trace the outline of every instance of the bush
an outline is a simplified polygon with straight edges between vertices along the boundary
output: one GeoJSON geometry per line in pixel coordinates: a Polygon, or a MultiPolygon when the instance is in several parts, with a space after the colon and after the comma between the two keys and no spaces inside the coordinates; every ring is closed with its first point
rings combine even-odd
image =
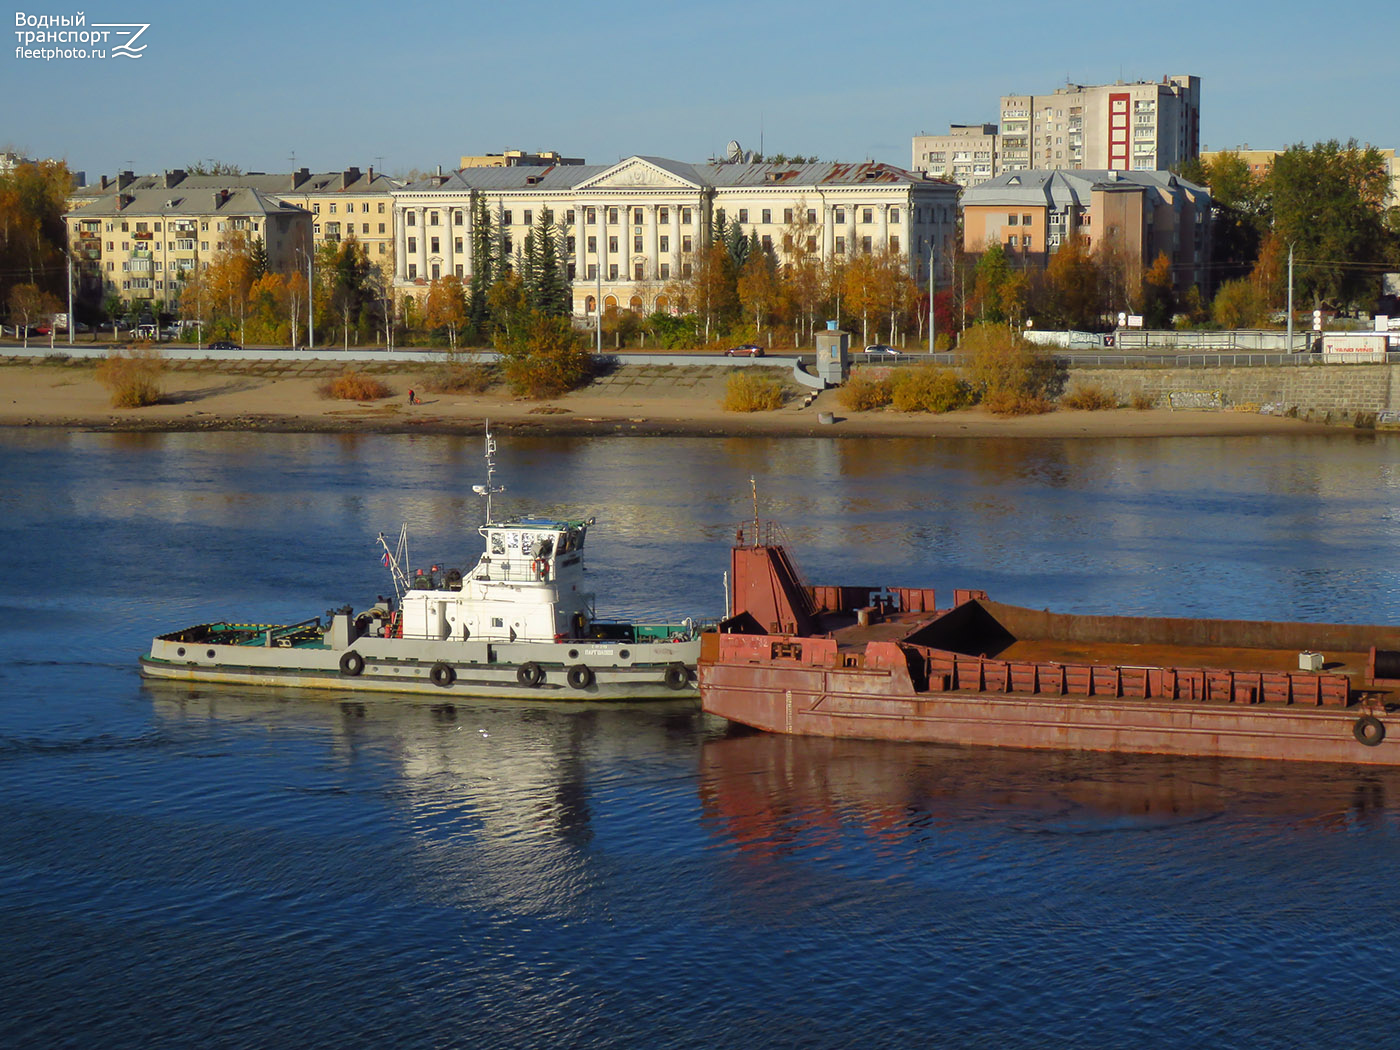
{"type": "Polygon", "coordinates": [[[538,399],[555,397],[581,386],[591,376],[592,360],[586,337],[574,329],[569,319],[541,314],[530,314],[510,333],[496,336],[495,345],[501,355],[504,374],[513,392],[518,395],[538,399]]]}
{"type": "Polygon", "coordinates": [[[983,400],[983,404],[993,415],[1018,416],[1047,413],[1053,410],[1053,405],[1045,396],[1008,390],[997,390],[987,395],[983,400]]]}
{"type": "Polygon", "coordinates": [[[1136,410],[1147,410],[1152,409],[1155,405],[1155,399],[1150,395],[1144,392],[1138,392],[1133,394],[1130,400],[1131,407],[1136,410]]]}
{"type": "Polygon", "coordinates": [[[1095,411],[1118,408],[1119,404],[1117,397],[1099,384],[1089,384],[1074,389],[1062,397],[1060,403],[1062,407],[1077,410],[1095,411]]]}
{"type": "Polygon", "coordinates": [[[997,324],[978,324],[967,330],[959,347],[960,352],[969,355],[968,374],[973,387],[985,402],[990,402],[995,394],[999,404],[1033,403],[1038,400],[1044,401],[1053,378],[1054,360],[1037,346],[1028,342],[1017,332],[997,324]]]}
{"type": "Polygon", "coordinates": [[[754,369],[744,369],[735,372],[729,376],[722,405],[726,411],[742,412],[771,411],[781,407],[784,399],[783,385],[774,378],[757,375],[754,369]]]}
{"type": "Polygon", "coordinates": [[[134,408],[158,403],[162,397],[161,379],[165,366],[163,357],[155,348],[146,347],[129,352],[111,351],[98,365],[97,378],[109,390],[113,407],[134,408]]]}
{"type": "Polygon", "coordinates": [[[971,389],[949,368],[932,365],[921,365],[897,371],[891,379],[893,406],[897,411],[943,413],[971,404],[971,389]]]}
{"type": "Polygon", "coordinates": [[[491,365],[468,356],[451,353],[444,362],[432,368],[426,375],[422,384],[424,389],[436,393],[459,394],[483,394],[495,381],[496,371],[491,365]]]}
{"type": "Polygon", "coordinates": [[[837,400],[843,408],[849,411],[869,411],[885,407],[890,404],[892,399],[891,380],[887,378],[871,378],[856,371],[837,391],[837,400]]]}
{"type": "Polygon", "coordinates": [[[323,398],[359,401],[368,401],[381,399],[392,396],[394,391],[379,379],[351,370],[347,370],[339,376],[322,385],[317,390],[323,398]]]}

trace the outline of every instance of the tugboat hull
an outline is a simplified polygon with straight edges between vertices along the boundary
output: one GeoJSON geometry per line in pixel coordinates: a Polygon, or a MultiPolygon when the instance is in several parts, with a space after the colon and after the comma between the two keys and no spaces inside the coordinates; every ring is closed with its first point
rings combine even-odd
{"type": "Polygon", "coordinates": [[[699,640],[629,643],[589,640],[558,642],[477,643],[362,637],[342,649],[319,641],[303,645],[277,646],[278,627],[239,630],[235,625],[211,623],[157,637],[139,663],[145,677],[171,680],[390,693],[429,694],[438,698],[478,696],[560,701],[672,699],[697,696],[693,670],[699,651],[699,640]],[[270,636],[274,645],[248,644],[247,635],[270,636]],[[243,637],[242,643],[228,643],[228,637],[243,637]]]}

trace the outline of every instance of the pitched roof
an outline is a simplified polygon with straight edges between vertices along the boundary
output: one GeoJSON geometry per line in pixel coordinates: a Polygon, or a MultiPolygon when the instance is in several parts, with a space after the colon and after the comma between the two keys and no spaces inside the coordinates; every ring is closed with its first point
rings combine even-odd
{"type": "Polygon", "coordinates": [[[85,218],[102,215],[132,215],[151,216],[164,214],[199,216],[222,214],[243,216],[275,213],[309,215],[305,210],[250,188],[227,190],[227,197],[221,197],[223,190],[202,189],[187,191],[182,187],[139,190],[133,193],[129,185],[122,193],[105,195],[87,206],[70,211],[67,215],[85,218]]]}
{"type": "Polygon", "coordinates": [[[566,191],[581,187],[618,168],[642,162],[684,181],[701,187],[718,189],[723,188],[777,186],[843,186],[917,184],[953,185],[891,165],[869,161],[858,163],[822,162],[796,164],[763,162],[743,163],[714,162],[694,164],[659,157],[636,155],[608,165],[559,165],[544,167],[486,167],[461,169],[446,176],[430,176],[401,188],[407,193],[523,190],[566,191]]]}
{"type": "Polygon", "coordinates": [[[1207,190],[1168,171],[1088,169],[1036,169],[1032,170],[1007,172],[965,190],[962,199],[963,206],[1029,205],[1064,207],[1069,205],[1088,206],[1095,191],[1140,190],[1168,197],[1175,189],[1182,188],[1196,195],[1208,194],[1207,190]]]}

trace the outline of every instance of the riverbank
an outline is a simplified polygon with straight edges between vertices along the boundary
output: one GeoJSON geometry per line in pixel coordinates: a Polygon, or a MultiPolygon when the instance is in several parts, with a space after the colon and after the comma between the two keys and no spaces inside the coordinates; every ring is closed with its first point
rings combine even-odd
{"type": "Polygon", "coordinates": [[[237,363],[201,361],[172,362],[162,381],[164,396],[159,404],[133,409],[115,409],[91,362],[16,361],[0,366],[0,426],[136,432],[221,430],[231,431],[382,433],[467,433],[479,431],[485,419],[504,431],[585,435],[612,434],[699,436],[1104,437],[1209,436],[1315,432],[1331,429],[1319,423],[1246,411],[1115,410],[1092,412],[1061,410],[1038,416],[1003,419],[976,408],[937,415],[882,411],[850,413],[841,409],[833,391],[824,391],[808,404],[806,392],[796,392],[780,410],[758,413],[727,413],[720,406],[729,372],[723,368],[625,365],[578,391],[545,402],[514,398],[502,388],[478,395],[428,393],[423,386],[424,369],[410,365],[365,367],[388,385],[394,395],[377,401],[349,402],[323,398],[319,390],[341,367],[328,362],[288,360],[237,363]],[[415,389],[422,404],[408,405],[408,389],[415,389]]]}

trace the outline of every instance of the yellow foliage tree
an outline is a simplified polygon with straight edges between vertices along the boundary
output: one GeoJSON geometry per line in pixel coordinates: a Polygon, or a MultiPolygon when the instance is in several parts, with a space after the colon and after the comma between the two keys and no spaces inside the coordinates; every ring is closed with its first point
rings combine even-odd
{"type": "Polygon", "coordinates": [[[458,332],[467,320],[467,308],[465,292],[460,278],[453,274],[431,281],[424,302],[423,323],[429,328],[444,328],[448,331],[451,350],[456,351],[458,332]]]}

